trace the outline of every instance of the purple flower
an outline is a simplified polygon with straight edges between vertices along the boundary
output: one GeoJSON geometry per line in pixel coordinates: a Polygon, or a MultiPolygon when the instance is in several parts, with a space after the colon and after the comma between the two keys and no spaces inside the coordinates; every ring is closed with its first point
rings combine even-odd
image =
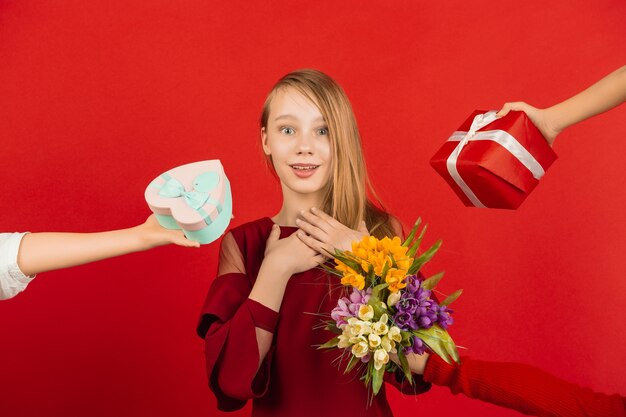
{"type": "Polygon", "coordinates": [[[412,341],[412,345],[404,348],[405,349],[405,353],[413,353],[418,354],[420,355],[424,353],[426,349],[425,345],[421,339],[415,336],[413,336],[412,341]]]}
{"type": "Polygon", "coordinates": [[[444,329],[448,329],[448,326],[452,325],[454,321],[452,317],[451,318],[451,314],[454,311],[446,306],[437,306],[438,309],[437,314],[437,324],[444,329]]]}
{"type": "Polygon", "coordinates": [[[335,321],[338,328],[342,328],[347,324],[347,320],[352,317],[357,317],[359,308],[362,305],[367,304],[372,292],[371,288],[361,291],[355,288],[354,288],[350,294],[349,298],[345,297],[339,298],[337,306],[331,312],[331,318],[335,321]]]}
{"type": "Polygon", "coordinates": [[[405,279],[406,287],[406,291],[412,294],[416,292],[417,292],[418,288],[420,288],[421,282],[417,277],[416,275],[410,275],[412,276],[407,276],[405,279]]]}
{"type": "Polygon", "coordinates": [[[394,321],[397,326],[402,330],[417,330],[418,326],[413,315],[409,313],[405,312],[398,312],[394,317],[394,321]]]}
{"type": "Polygon", "coordinates": [[[407,313],[413,315],[419,307],[418,300],[412,297],[404,297],[404,295],[396,305],[396,310],[403,313],[407,313]]]}

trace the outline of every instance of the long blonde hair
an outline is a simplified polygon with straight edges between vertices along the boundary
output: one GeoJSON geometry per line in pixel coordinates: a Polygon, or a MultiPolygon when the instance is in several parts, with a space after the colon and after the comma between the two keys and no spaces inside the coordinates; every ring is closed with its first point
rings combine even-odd
{"type": "MultiPolygon", "coordinates": [[[[312,69],[302,69],[287,74],[276,83],[266,98],[262,111],[260,122],[261,128],[267,128],[271,101],[280,89],[290,87],[299,92],[318,107],[328,127],[332,156],[332,175],[326,187],[322,205],[322,209],[343,224],[353,229],[357,229],[361,220],[365,220],[368,229],[372,235],[379,237],[395,235],[391,217],[384,209],[369,180],[361,146],[361,141],[355,117],[349,100],[340,85],[327,75],[320,71],[312,69]],[[368,197],[373,198],[380,207],[376,206],[368,197]]],[[[270,156],[265,155],[266,162],[273,174],[277,176],[270,156]]]]}

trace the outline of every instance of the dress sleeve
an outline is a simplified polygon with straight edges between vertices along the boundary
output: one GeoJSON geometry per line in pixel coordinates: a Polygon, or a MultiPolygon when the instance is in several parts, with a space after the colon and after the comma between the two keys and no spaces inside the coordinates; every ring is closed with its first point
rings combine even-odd
{"type": "Polygon", "coordinates": [[[436,385],[449,387],[453,394],[461,393],[469,397],[519,411],[524,414],[542,417],[626,417],[626,399],[617,394],[609,395],[592,391],[562,380],[542,370],[525,364],[493,362],[473,360],[467,357],[462,357],[460,365],[449,365],[436,355],[431,355],[426,365],[423,379],[436,385]]]}
{"type": "Polygon", "coordinates": [[[269,373],[273,349],[270,350],[259,369],[259,355],[256,336],[256,327],[274,333],[279,313],[247,297],[251,290],[251,283],[246,273],[242,255],[231,233],[224,237],[221,245],[218,275],[211,286],[205,302],[197,329],[198,335],[205,339],[205,350],[206,368],[210,387],[218,399],[218,409],[225,411],[232,411],[242,408],[249,399],[264,396],[269,383],[269,373]]]}
{"type": "Polygon", "coordinates": [[[35,276],[28,276],[24,275],[17,263],[18,254],[21,241],[26,233],[0,233],[0,300],[11,298],[23,291],[35,276]]]}

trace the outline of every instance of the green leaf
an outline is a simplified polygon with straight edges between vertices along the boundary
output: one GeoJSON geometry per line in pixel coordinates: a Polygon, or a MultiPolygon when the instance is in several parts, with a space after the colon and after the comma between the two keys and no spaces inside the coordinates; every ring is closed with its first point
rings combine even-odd
{"type": "Polygon", "coordinates": [[[441,280],[443,277],[446,271],[442,271],[434,275],[423,281],[421,286],[426,290],[433,290],[441,280]]]}
{"type": "Polygon", "coordinates": [[[391,267],[393,268],[397,268],[397,264],[394,257],[393,258],[393,254],[390,253],[389,256],[391,260],[391,265],[392,263],[391,267]]]}
{"type": "Polygon", "coordinates": [[[419,236],[411,246],[407,253],[408,258],[409,257],[413,257],[416,253],[420,246],[424,236],[429,225],[425,225],[422,230],[419,236]]]}
{"type": "Polygon", "coordinates": [[[402,346],[410,346],[411,344],[411,338],[413,334],[411,332],[407,331],[401,331],[400,333],[402,338],[401,342],[400,342],[402,346]]]}
{"type": "Polygon", "coordinates": [[[328,324],[324,329],[338,335],[343,333],[344,332],[335,325],[337,324],[328,324]]]}
{"type": "Polygon", "coordinates": [[[389,286],[389,284],[387,283],[384,283],[377,285],[374,287],[371,295],[370,298],[371,300],[371,297],[375,297],[379,299],[380,299],[380,292],[389,286]]]}
{"type": "Polygon", "coordinates": [[[418,217],[408,236],[402,244],[403,247],[408,247],[412,241],[415,235],[416,231],[419,226],[421,222],[421,217],[418,217]]]}
{"type": "Polygon", "coordinates": [[[378,370],[377,371],[374,367],[373,369],[372,382],[372,388],[374,395],[378,394],[383,382],[385,369],[382,367],[378,370]]]}
{"type": "Polygon", "coordinates": [[[337,271],[334,267],[330,267],[324,264],[320,264],[319,267],[327,272],[331,274],[339,277],[343,277],[343,273],[339,271],[337,271]]]}
{"type": "Polygon", "coordinates": [[[361,264],[348,258],[343,258],[345,259],[340,259],[343,263],[357,272],[361,274],[365,274],[361,266],[361,264]]]}
{"type": "Polygon", "coordinates": [[[338,337],[334,337],[327,342],[319,346],[317,349],[322,349],[333,348],[337,346],[339,339],[338,337]]]}
{"type": "Polygon", "coordinates": [[[442,244],[442,240],[439,240],[425,252],[417,258],[416,258],[406,274],[410,275],[415,274],[424,264],[431,260],[442,244]]]}
{"type": "Polygon", "coordinates": [[[420,329],[413,332],[425,343],[425,344],[445,361],[451,365],[452,361],[459,363],[459,355],[456,346],[447,331],[436,325],[435,325],[428,329],[420,329]]]}
{"type": "Polygon", "coordinates": [[[403,349],[398,349],[397,354],[401,367],[402,370],[406,378],[410,385],[413,385],[413,380],[411,371],[405,354],[403,349]]]}
{"type": "Polygon", "coordinates": [[[345,374],[349,373],[360,361],[360,359],[353,355],[351,355],[350,359],[344,373],[345,374]]]}
{"type": "Polygon", "coordinates": [[[457,299],[459,298],[463,291],[464,290],[460,289],[454,292],[445,298],[445,299],[439,304],[443,306],[447,306],[449,305],[457,299]]]}

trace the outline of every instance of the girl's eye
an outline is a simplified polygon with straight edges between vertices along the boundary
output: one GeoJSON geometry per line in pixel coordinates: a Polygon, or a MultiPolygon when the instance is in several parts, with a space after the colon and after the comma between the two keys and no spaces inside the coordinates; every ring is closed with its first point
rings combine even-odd
{"type": "Polygon", "coordinates": [[[318,130],[318,135],[324,136],[328,135],[328,129],[326,128],[321,128],[319,129],[318,130]]]}
{"type": "Polygon", "coordinates": [[[295,130],[293,128],[289,127],[282,127],[281,130],[282,133],[289,135],[293,135],[295,132],[295,130]]]}

